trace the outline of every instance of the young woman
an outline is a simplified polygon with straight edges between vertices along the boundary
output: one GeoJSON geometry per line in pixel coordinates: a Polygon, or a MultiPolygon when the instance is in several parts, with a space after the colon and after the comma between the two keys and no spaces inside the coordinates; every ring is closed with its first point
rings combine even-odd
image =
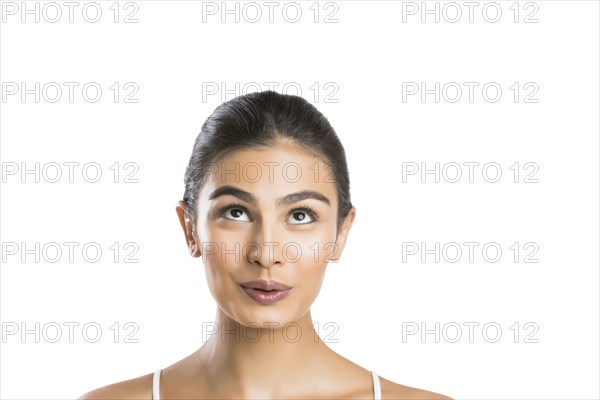
{"type": "Polygon", "coordinates": [[[300,97],[267,91],[240,96],[219,106],[204,124],[195,144],[185,177],[185,194],[176,208],[190,254],[202,259],[211,294],[217,302],[216,319],[212,335],[200,348],[186,358],[153,373],[100,388],[83,395],[81,399],[251,399],[448,399],[448,397],[391,382],[335,353],[314,334],[310,308],[319,293],[328,262],[339,260],[356,214],[350,198],[348,169],[344,149],[328,120],[312,105],[300,97]]]}

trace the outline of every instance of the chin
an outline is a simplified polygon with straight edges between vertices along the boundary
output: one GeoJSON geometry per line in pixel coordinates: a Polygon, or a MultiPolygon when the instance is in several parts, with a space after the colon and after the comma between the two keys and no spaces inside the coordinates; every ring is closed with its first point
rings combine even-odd
{"type": "Polygon", "coordinates": [[[286,307],[279,307],[276,305],[265,306],[259,305],[252,310],[248,309],[243,311],[238,309],[239,318],[233,318],[239,323],[248,327],[260,328],[279,329],[289,323],[297,322],[302,316],[297,315],[286,307]]]}
{"type": "Polygon", "coordinates": [[[284,325],[297,322],[307,313],[301,313],[297,304],[293,304],[292,298],[272,304],[264,305],[257,303],[253,300],[240,297],[233,305],[232,302],[224,303],[234,307],[221,307],[222,311],[233,320],[244,326],[252,328],[281,329],[284,325]]]}

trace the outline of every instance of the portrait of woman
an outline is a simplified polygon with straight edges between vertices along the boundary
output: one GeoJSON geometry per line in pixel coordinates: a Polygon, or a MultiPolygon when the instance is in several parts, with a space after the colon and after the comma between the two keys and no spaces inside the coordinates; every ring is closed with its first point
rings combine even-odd
{"type": "Polygon", "coordinates": [[[319,294],[328,263],[341,257],[357,213],[351,201],[349,171],[343,146],[326,117],[302,97],[265,91],[239,96],[220,105],[206,120],[195,142],[185,177],[185,192],[176,209],[190,255],[203,263],[209,289],[216,302],[216,317],[208,340],[192,354],[172,364],[139,377],[105,386],[84,394],[81,399],[446,399],[446,396],[392,382],[334,352],[312,330],[311,306],[319,294]]]}

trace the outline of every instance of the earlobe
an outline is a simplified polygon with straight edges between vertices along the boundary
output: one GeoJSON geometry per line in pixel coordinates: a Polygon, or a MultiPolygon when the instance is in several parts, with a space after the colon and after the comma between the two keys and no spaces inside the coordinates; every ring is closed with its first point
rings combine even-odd
{"type": "Polygon", "coordinates": [[[196,231],[192,220],[188,212],[186,203],[182,201],[179,201],[176,206],[176,212],[177,212],[181,227],[182,227],[187,245],[189,250],[192,257],[199,257],[201,254],[199,247],[199,240],[196,236],[196,231]]]}
{"type": "Polygon", "coordinates": [[[195,242],[193,242],[193,243],[189,245],[190,253],[191,256],[196,258],[200,256],[201,254],[195,242]]]}

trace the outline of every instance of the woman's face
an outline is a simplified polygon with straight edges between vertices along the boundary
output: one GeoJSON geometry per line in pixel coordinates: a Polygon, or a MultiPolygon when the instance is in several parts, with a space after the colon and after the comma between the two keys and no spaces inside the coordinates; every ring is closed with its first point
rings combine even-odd
{"type": "Polygon", "coordinates": [[[301,152],[294,146],[279,145],[258,149],[238,150],[227,155],[213,165],[205,185],[199,193],[195,226],[191,222],[181,206],[178,210],[192,256],[202,257],[210,290],[222,311],[229,317],[243,325],[269,327],[268,323],[284,324],[296,321],[305,316],[320,290],[328,261],[335,261],[340,257],[355,215],[353,208],[336,235],[338,207],[338,197],[332,167],[319,159],[301,152]],[[242,286],[256,280],[276,281],[292,289],[267,292],[242,286]]]}

